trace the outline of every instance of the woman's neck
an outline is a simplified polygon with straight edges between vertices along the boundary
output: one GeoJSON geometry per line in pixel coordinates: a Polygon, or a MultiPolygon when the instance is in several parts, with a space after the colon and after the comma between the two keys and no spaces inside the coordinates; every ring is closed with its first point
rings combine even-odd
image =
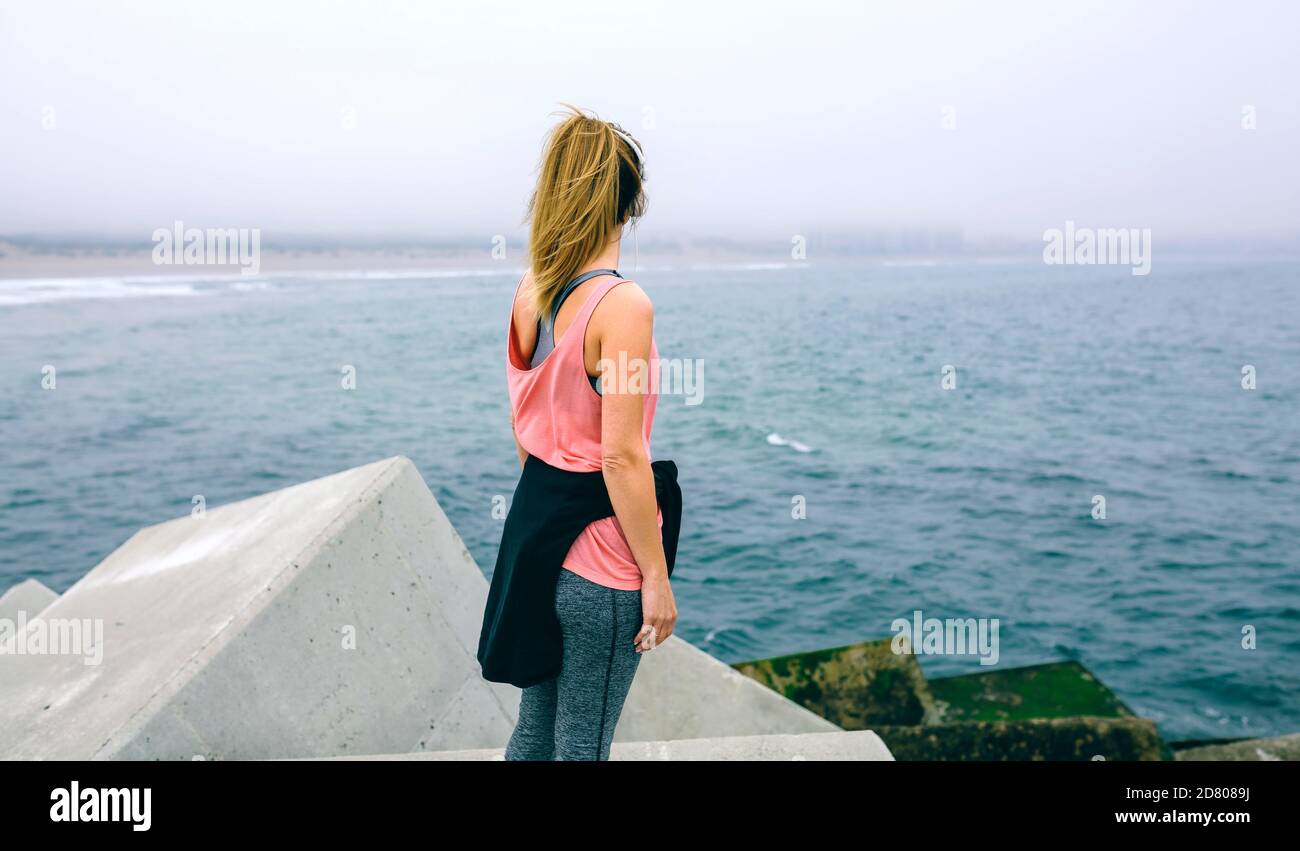
{"type": "Polygon", "coordinates": [[[604,250],[581,268],[578,273],[604,268],[617,269],[620,256],[621,234],[621,229],[619,235],[606,246],[604,250]]]}

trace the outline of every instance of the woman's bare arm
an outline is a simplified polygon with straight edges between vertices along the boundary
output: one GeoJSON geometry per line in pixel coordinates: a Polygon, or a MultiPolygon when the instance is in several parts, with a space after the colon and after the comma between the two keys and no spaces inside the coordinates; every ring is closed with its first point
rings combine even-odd
{"type": "MultiPolygon", "coordinates": [[[[644,440],[644,409],[648,380],[637,386],[630,385],[630,376],[617,376],[609,371],[602,387],[602,472],[615,513],[643,576],[642,596],[643,624],[654,628],[653,640],[647,627],[636,637],[638,653],[666,639],[674,630],[677,613],[669,579],[657,514],[658,509],[652,472],[644,440]]],[[[650,367],[654,309],[647,295],[633,283],[614,288],[603,298],[592,317],[588,338],[598,341],[600,364],[627,364],[644,370],[650,367]]]]}

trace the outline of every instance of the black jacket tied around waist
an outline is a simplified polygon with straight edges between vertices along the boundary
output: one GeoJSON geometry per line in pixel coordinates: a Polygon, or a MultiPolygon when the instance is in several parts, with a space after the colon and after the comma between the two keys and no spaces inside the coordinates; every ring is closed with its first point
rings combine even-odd
{"type": "MultiPolygon", "coordinates": [[[[531,456],[526,459],[506,521],[486,604],[477,655],[485,679],[525,688],[559,676],[562,663],[562,634],[554,604],[555,589],[564,558],[575,540],[589,524],[615,514],[601,472],[576,472],[561,470],[531,456]]],[[[663,516],[662,537],[669,576],[674,566],[680,528],[682,503],[676,465],[668,459],[651,463],[657,501],[663,516]]]]}

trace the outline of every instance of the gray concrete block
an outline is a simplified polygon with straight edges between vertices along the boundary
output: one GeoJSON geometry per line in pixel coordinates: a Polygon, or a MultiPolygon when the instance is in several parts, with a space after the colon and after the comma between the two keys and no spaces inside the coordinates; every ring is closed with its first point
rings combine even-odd
{"type": "MultiPolygon", "coordinates": [[[[97,620],[103,627],[102,661],[95,666],[74,655],[0,655],[0,758],[151,759],[307,757],[504,747],[516,719],[519,690],[482,680],[475,655],[488,584],[410,460],[394,458],[141,530],[45,610],[43,618],[97,620]]],[[[837,727],[674,637],[643,659],[617,731],[618,742],[838,731],[837,727]]]]}
{"type": "Polygon", "coordinates": [[[685,641],[674,636],[642,657],[615,734],[615,742],[649,741],[787,733],[813,733],[839,731],[839,727],[759,683],[685,641]]]}
{"type": "MultiPolygon", "coordinates": [[[[841,731],[824,733],[777,734],[614,743],[609,757],[615,761],[891,761],[893,757],[880,739],[871,731],[841,731]]],[[[504,755],[503,748],[344,757],[339,759],[399,761],[501,761],[504,755]]]]}
{"type": "Polygon", "coordinates": [[[0,619],[17,620],[20,612],[25,612],[27,619],[34,618],[57,599],[58,595],[36,579],[28,579],[11,587],[0,596],[0,619]]]}
{"type": "Polygon", "coordinates": [[[45,612],[44,617],[103,619],[104,661],[93,667],[72,656],[0,656],[0,758],[254,758],[411,750],[430,743],[440,747],[487,747],[502,743],[512,723],[511,690],[482,681],[473,654],[487,584],[416,470],[407,459],[394,458],[220,508],[144,529],[96,567],[45,612]],[[355,649],[344,643],[346,634],[355,634],[355,649]]]}
{"type": "Polygon", "coordinates": [[[1300,733],[1270,738],[1252,739],[1190,748],[1176,751],[1175,758],[1180,761],[1300,761],[1300,733]]]}

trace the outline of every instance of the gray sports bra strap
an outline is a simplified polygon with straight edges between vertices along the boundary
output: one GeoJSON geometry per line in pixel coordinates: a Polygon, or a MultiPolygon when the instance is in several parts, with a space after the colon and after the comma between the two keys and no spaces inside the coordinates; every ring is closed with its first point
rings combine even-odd
{"type": "Polygon", "coordinates": [[[538,318],[538,340],[529,366],[536,367],[555,348],[554,329],[554,322],[563,303],[579,285],[595,277],[610,275],[621,277],[615,269],[598,269],[583,273],[568,282],[560,291],[546,320],[538,318]]]}
{"type": "Polygon", "coordinates": [[[553,330],[554,322],[563,303],[573,291],[581,284],[595,277],[606,275],[618,276],[617,270],[611,269],[596,269],[582,274],[569,281],[562,289],[555,301],[551,311],[548,324],[553,330]]]}

